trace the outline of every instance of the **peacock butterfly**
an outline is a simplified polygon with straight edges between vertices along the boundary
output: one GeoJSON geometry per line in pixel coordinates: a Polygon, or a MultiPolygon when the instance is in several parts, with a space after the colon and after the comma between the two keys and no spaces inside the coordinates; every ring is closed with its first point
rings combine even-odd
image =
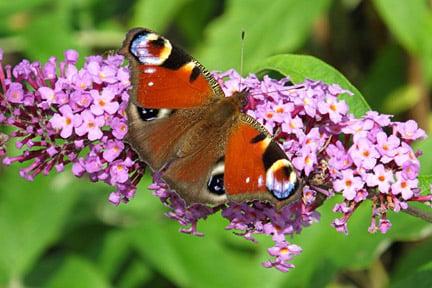
{"type": "Polygon", "coordinates": [[[132,93],[127,110],[128,122],[128,132],[126,140],[149,167],[160,174],[162,179],[189,204],[198,203],[218,205],[230,201],[238,202],[256,200],[270,201],[280,207],[298,198],[303,184],[287,156],[263,126],[249,115],[242,113],[242,109],[247,103],[248,91],[239,91],[227,98],[218,83],[201,64],[167,39],[150,30],[136,27],[128,32],[119,52],[128,59],[132,78],[132,93]]]}

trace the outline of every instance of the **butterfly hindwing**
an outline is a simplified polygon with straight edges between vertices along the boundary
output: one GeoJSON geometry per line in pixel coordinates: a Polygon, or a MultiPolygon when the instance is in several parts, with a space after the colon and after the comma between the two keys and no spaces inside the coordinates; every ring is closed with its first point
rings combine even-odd
{"type": "Polygon", "coordinates": [[[298,189],[300,184],[295,170],[284,152],[279,146],[271,137],[264,127],[253,118],[245,114],[241,114],[238,122],[232,129],[229,135],[225,151],[225,172],[224,181],[227,197],[232,200],[236,201],[253,200],[258,199],[271,201],[275,203],[280,203],[292,197],[298,189]]]}
{"type": "MultiPolygon", "coordinates": [[[[285,204],[297,198],[299,189],[301,184],[294,169],[286,155],[261,124],[245,114],[239,113],[236,119],[226,124],[229,128],[221,127],[221,130],[203,131],[196,137],[184,136],[186,141],[180,141],[181,145],[187,146],[188,153],[182,154],[170,164],[167,170],[163,173],[162,178],[189,203],[197,203],[220,204],[229,200],[237,202],[260,200],[270,201],[278,205],[285,204]],[[192,138],[198,139],[196,141],[186,142],[192,138]]],[[[187,133],[195,133],[199,130],[195,127],[187,133]]],[[[205,118],[199,125],[205,125],[205,118]]]]}
{"type": "Polygon", "coordinates": [[[175,157],[176,152],[180,144],[179,141],[182,136],[186,134],[196,121],[202,119],[204,111],[198,108],[192,109],[177,110],[166,117],[161,117],[150,121],[146,121],[146,115],[142,115],[146,110],[130,102],[127,110],[128,122],[128,133],[126,139],[132,146],[142,160],[154,170],[158,171],[167,163],[175,157]]]}
{"type": "MultiPolygon", "coordinates": [[[[219,125],[214,125],[214,120],[220,118],[210,109],[203,108],[203,119],[195,121],[193,127],[183,134],[177,143],[175,157],[162,173],[162,177],[172,189],[182,196],[189,203],[196,203],[219,204],[226,202],[227,199],[223,187],[223,160],[225,145],[227,138],[227,134],[234,120],[227,118],[219,125]]],[[[215,109],[221,112],[222,109],[215,109]]]]}

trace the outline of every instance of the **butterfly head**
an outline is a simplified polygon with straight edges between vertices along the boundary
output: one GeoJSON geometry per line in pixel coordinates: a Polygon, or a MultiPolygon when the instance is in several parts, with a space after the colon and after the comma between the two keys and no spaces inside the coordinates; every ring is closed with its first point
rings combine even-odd
{"type": "Polygon", "coordinates": [[[238,107],[242,110],[248,105],[249,101],[249,88],[245,88],[240,91],[237,91],[232,94],[232,96],[236,103],[238,107]]]}

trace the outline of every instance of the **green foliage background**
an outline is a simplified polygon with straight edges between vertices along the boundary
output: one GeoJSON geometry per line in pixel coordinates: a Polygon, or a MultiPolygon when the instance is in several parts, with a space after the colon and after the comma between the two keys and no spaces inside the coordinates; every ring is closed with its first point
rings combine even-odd
{"type": "MultiPolygon", "coordinates": [[[[178,233],[178,225],[164,217],[165,208],[146,189],[149,179],[142,181],[135,199],[128,204],[115,207],[107,203],[110,187],[76,179],[69,173],[39,177],[31,184],[18,177],[18,167],[0,167],[0,287],[239,287],[406,287],[414,284],[418,287],[432,287],[432,250],[431,225],[404,214],[390,214],[393,227],[387,235],[370,235],[367,231],[371,212],[369,207],[362,207],[350,221],[350,236],[338,234],[329,224],[336,215],[331,210],[336,200],[321,207],[322,220],[291,240],[305,250],[295,259],[296,269],[286,274],[260,267],[259,263],[267,258],[266,249],[272,242],[263,237],[258,245],[247,242],[224,230],[225,221],[217,215],[199,226],[206,236],[200,239],[178,233]]],[[[432,78],[432,2],[425,0],[400,1],[396,0],[224,0],[128,0],[124,1],[86,0],[17,0],[0,2],[0,45],[6,52],[6,62],[13,64],[24,57],[45,62],[51,54],[61,57],[65,49],[74,48],[83,56],[118,48],[127,29],[137,26],[149,27],[167,36],[187,49],[211,70],[238,69],[240,60],[240,31],[246,30],[245,53],[245,72],[269,72],[273,75],[290,75],[295,82],[310,78],[339,84],[356,94],[348,100],[355,114],[360,115],[370,107],[383,113],[395,114],[397,119],[415,118],[426,130],[430,121],[429,101],[432,78]]],[[[417,145],[425,152],[422,158],[422,175],[432,175],[432,142],[427,140],[417,145]]],[[[428,187],[431,177],[422,177],[422,185],[428,187]]]]}

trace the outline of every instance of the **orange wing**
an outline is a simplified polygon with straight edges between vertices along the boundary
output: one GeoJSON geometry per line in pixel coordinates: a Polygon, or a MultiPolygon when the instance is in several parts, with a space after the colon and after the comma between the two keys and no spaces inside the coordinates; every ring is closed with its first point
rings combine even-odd
{"type": "Polygon", "coordinates": [[[211,97],[223,97],[223,92],[217,82],[203,66],[189,55],[179,48],[163,37],[147,29],[140,28],[136,28],[129,31],[121,49],[120,53],[126,56],[130,62],[133,88],[133,96],[132,101],[137,105],[144,108],[153,108],[158,109],[162,108],[171,109],[188,108],[200,106],[208,102],[211,97]]]}
{"type": "Polygon", "coordinates": [[[269,200],[275,203],[279,203],[292,197],[298,189],[300,185],[296,172],[291,163],[284,152],[274,140],[269,136],[267,131],[254,119],[246,115],[242,114],[241,120],[238,123],[232,130],[229,136],[225,152],[225,161],[224,182],[226,193],[229,199],[236,201],[260,199],[261,200],[269,200]]]}

